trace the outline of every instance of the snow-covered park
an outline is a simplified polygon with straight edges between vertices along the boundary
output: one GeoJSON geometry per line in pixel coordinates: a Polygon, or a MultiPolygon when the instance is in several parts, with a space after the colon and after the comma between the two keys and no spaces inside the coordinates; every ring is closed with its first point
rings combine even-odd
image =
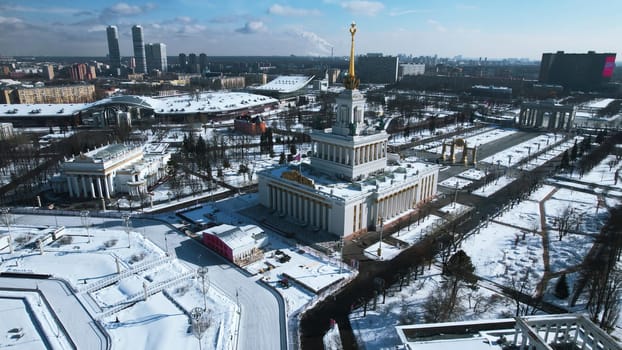
{"type": "MultiPolygon", "coordinates": [[[[192,309],[198,307],[209,310],[211,326],[202,333],[202,344],[217,349],[233,349],[236,340],[232,338],[238,320],[237,305],[214,288],[207,289],[204,297],[201,281],[194,270],[174,258],[133,230],[114,230],[87,225],[82,228],[11,226],[10,233],[13,238],[13,254],[6,246],[2,251],[3,262],[0,268],[2,272],[48,274],[66,282],[95,318],[101,320],[116,347],[129,348],[170,349],[181,345],[185,348],[200,348],[197,339],[189,330],[189,316],[192,309]]],[[[26,308],[26,312],[40,323],[47,322],[45,312],[26,308]]],[[[84,310],[66,310],[63,312],[84,312],[84,310]]]]}

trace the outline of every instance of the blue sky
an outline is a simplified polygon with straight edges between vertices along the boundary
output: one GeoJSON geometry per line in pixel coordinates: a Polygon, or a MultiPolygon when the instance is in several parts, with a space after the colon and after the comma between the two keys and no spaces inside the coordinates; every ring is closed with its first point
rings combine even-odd
{"type": "Polygon", "coordinates": [[[164,42],[167,46],[168,55],[176,55],[181,52],[204,52],[209,55],[330,55],[333,47],[335,55],[347,55],[349,47],[348,23],[355,21],[358,25],[356,54],[373,53],[427,55],[501,58],[512,57],[540,58],[541,53],[562,50],[569,52],[617,52],[622,36],[622,0],[490,0],[468,1],[439,0],[435,1],[403,0],[388,1],[362,0],[269,1],[265,0],[190,0],[136,1],[0,0],[0,55],[58,55],[104,56],[107,52],[105,29],[106,25],[118,25],[122,56],[132,56],[130,28],[133,24],[142,24],[146,42],[164,42]]]}

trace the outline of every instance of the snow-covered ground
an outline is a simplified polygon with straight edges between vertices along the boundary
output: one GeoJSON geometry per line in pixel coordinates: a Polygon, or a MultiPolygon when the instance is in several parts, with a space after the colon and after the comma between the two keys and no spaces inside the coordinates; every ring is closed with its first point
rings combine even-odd
{"type": "MultiPolygon", "coordinates": [[[[50,235],[50,228],[19,226],[11,226],[11,234],[16,242],[14,254],[10,254],[7,247],[2,251],[3,259],[0,271],[49,274],[69,282],[80,298],[91,298],[95,303],[91,311],[95,317],[100,318],[112,338],[114,347],[142,349],[167,349],[179,347],[188,348],[199,348],[198,340],[188,330],[189,313],[195,306],[206,307],[211,311],[212,326],[204,333],[202,344],[215,349],[231,349],[235,340],[231,337],[238,321],[235,304],[214,288],[208,290],[204,300],[202,293],[202,285],[195,277],[195,272],[180,261],[167,256],[162,250],[137,232],[102,228],[91,226],[87,228],[65,228],[62,232],[63,236],[55,241],[46,241],[41,252],[33,243],[50,235]]],[[[33,316],[43,322],[39,314],[33,316]]]]}
{"type": "MultiPolygon", "coordinates": [[[[562,174],[536,189],[528,198],[503,208],[501,213],[488,222],[481,223],[459,246],[471,257],[476,269],[476,274],[494,285],[509,286],[528,294],[544,293],[544,300],[567,307],[567,301],[557,299],[550,294],[558,278],[552,278],[546,285],[540,286],[546,266],[552,274],[566,274],[571,289],[578,276],[577,269],[592,246],[608,215],[605,206],[619,205],[622,192],[622,179],[615,180],[614,173],[620,167],[614,156],[609,156],[588,173],[562,174]],[[568,211],[579,218],[578,222],[560,241],[557,221],[568,211]]],[[[373,301],[369,302],[367,316],[363,316],[363,307],[359,307],[349,316],[357,340],[367,348],[392,349],[400,344],[394,329],[394,325],[425,322],[422,317],[427,296],[440,288],[442,279],[434,268],[430,272],[426,269],[427,276],[399,290],[399,285],[390,286],[386,304],[380,304],[383,296],[379,296],[377,309],[372,311],[373,301]]],[[[479,293],[489,293],[489,300],[498,300],[483,314],[467,311],[458,319],[493,318],[501,316],[513,316],[516,306],[509,301],[483,288],[478,288],[479,293]]],[[[537,166],[573,147],[574,139],[552,146],[523,167],[529,169],[537,166]]],[[[399,239],[410,245],[420,239],[422,232],[432,228],[443,219],[438,217],[430,217],[428,221],[424,220],[412,231],[402,230],[399,239]]],[[[488,197],[511,182],[513,178],[504,176],[472,193],[488,197]]],[[[525,147],[531,147],[531,154],[538,146],[532,142],[540,142],[544,148],[548,138],[544,136],[509,152],[514,155],[510,165],[514,164],[529,152],[525,147]]],[[[468,172],[447,180],[447,187],[454,188],[456,179],[463,178],[475,180],[484,175],[468,172]]],[[[461,302],[472,305],[474,297],[463,296],[461,302]]],[[[498,153],[495,158],[509,160],[506,153],[498,153]]],[[[552,145],[555,141],[555,135],[550,135],[548,140],[552,145]]],[[[377,246],[368,248],[371,254],[377,246]]],[[[575,307],[573,311],[584,311],[575,307]]]]}

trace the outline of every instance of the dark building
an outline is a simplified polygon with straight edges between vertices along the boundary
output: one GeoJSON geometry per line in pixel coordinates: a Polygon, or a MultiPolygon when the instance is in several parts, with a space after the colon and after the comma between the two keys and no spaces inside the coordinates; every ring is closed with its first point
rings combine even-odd
{"type": "Polygon", "coordinates": [[[398,75],[399,61],[398,57],[388,56],[384,56],[380,53],[368,53],[367,55],[358,57],[356,64],[356,74],[363,82],[374,84],[391,84],[396,82],[398,75]]]}
{"type": "Polygon", "coordinates": [[[198,73],[200,70],[198,58],[196,54],[192,53],[191,52],[188,56],[188,72],[191,73],[198,73]]]}
{"type": "Polygon", "coordinates": [[[567,90],[579,90],[588,91],[601,89],[609,82],[614,70],[616,53],[596,53],[592,50],[587,53],[564,53],[562,50],[555,53],[543,53],[541,63],[539,77],[539,82],[547,84],[560,84],[567,90]]]}
{"type": "Polygon", "coordinates": [[[200,71],[201,73],[205,71],[205,70],[208,66],[208,59],[206,54],[205,53],[201,53],[199,56],[198,63],[199,61],[200,71]]]}
{"type": "Polygon", "coordinates": [[[107,39],[108,43],[109,53],[110,68],[114,71],[115,75],[119,75],[119,70],[121,66],[120,55],[119,43],[118,38],[118,31],[116,26],[108,26],[106,30],[107,32],[107,39]]]}
{"type": "Polygon", "coordinates": [[[187,64],[188,63],[186,54],[182,53],[180,53],[178,57],[178,64],[182,73],[185,69],[187,64]]]}

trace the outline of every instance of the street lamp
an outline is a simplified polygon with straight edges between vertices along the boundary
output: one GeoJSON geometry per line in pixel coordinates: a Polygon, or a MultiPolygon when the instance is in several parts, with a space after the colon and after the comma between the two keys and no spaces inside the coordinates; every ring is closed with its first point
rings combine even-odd
{"type": "Polygon", "coordinates": [[[203,335],[209,326],[209,318],[208,313],[199,307],[196,307],[191,310],[190,314],[192,321],[192,330],[193,334],[197,339],[199,343],[199,349],[202,350],[202,344],[201,339],[203,335]]]}
{"type": "Polygon", "coordinates": [[[87,210],[83,210],[80,212],[81,222],[86,231],[88,239],[88,242],[86,243],[91,243],[91,237],[90,235],[88,225],[89,227],[89,214],[91,213],[87,210]]]}
{"type": "Polygon", "coordinates": [[[129,225],[131,221],[131,215],[127,213],[124,213],[122,216],[125,226],[125,230],[128,237],[128,248],[131,248],[131,243],[130,234],[129,225]]]}
{"type": "Polygon", "coordinates": [[[207,277],[208,271],[208,267],[204,266],[197,268],[197,273],[201,279],[202,281],[202,288],[204,303],[204,308],[205,312],[207,310],[206,301],[206,292],[205,283],[206,277],[209,285],[209,278],[207,277]]]}
{"type": "Polygon", "coordinates": [[[13,251],[13,241],[11,233],[10,228],[11,219],[10,208],[4,207],[6,208],[1,208],[2,213],[4,222],[7,227],[8,232],[9,244],[10,252],[12,255],[13,251]]]}
{"type": "Polygon", "coordinates": [[[377,252],[377,254],[379,258],[381,257],[382,249],[382,244],[383,226],[383,217],[379,217],[378,220],[378,221],[380,225],[380,235],[379,246],[377,252]]]}
{"type": "Polygon", "coordinates": [[[458,194],[458,189],[459,183],[460,182],[456,181],[455,186],[455,193],[453,205],[453,208],[455,208],[457,200],[458,194]]]}

